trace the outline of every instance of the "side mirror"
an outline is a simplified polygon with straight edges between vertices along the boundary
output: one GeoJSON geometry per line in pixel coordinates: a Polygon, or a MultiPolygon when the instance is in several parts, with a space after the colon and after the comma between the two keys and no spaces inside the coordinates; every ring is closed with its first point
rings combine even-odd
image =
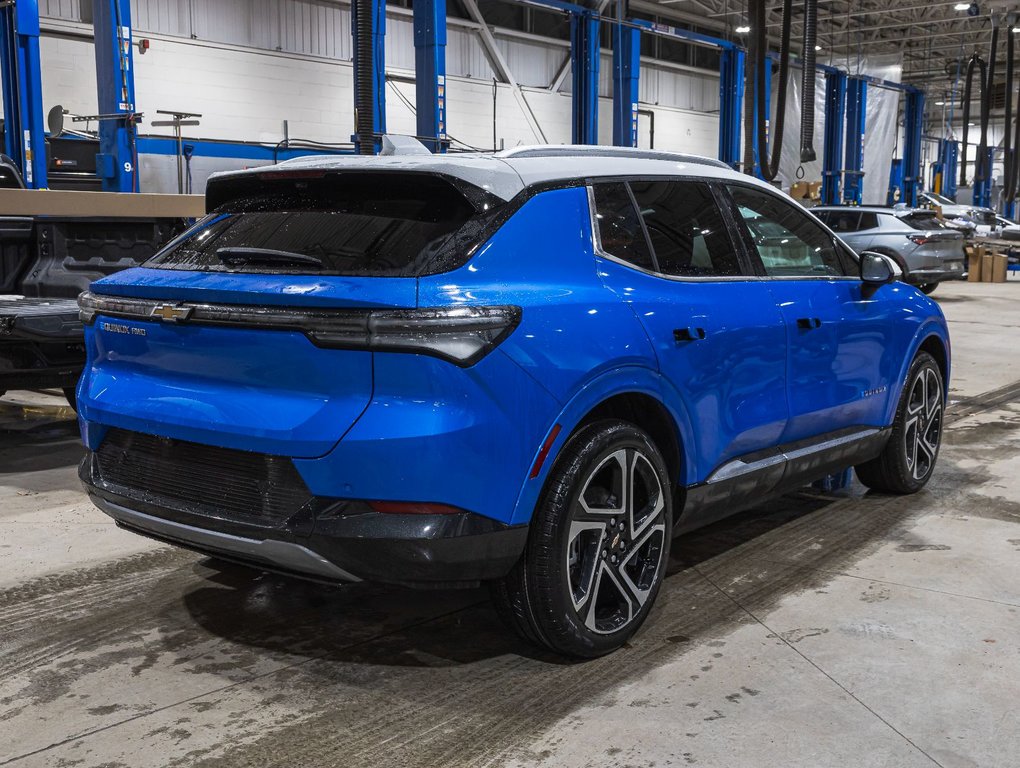
{"type": "Polygon", "coordinates": [[[903,273],[901,269],[891,257],[879,253],[865,250],[860,257],[860,275],[863,282],[867,284],[876,286],[886,284],[901,278],[903,273]]]}

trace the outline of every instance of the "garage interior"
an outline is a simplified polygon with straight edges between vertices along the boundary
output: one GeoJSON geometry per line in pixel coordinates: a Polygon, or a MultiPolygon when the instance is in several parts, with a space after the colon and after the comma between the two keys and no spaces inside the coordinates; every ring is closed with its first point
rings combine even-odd
{"type": "Polygon", "coordinates": [[[9,0],[0,4],[5,164],[0,169],[0,767],[335,766],[1017,766],[1020,747],[1020,365],[1009,340],[1020,328],[1018,194],[1020,190],[1020,72],[1013,72],[1020,17],[1013,3],[898,0],[590,0],[214,0],[9,0]],[[487,152],[538,144],[601,145],[704,155],[771,183],[807,207],[922,209],[958,226],[966,236],[966,276],[930,285],[952,335],[953,367],[939,464],[927,488],[912,496],[878,495],[845,472],[674,540],[665,580],[649,621],[623,649],[602,658],[577,663],[537,650],[505,631],[483,588],[421,590],[374,584],[323,585],[250,569],[126,533],[89,501],[77,474],[83,451],[73,388],[84,355],[76,307],[50,325],[35,323],[37,308],[71,305],[91,281],[140,263],[204,211],[209,176],[310,155],[380,154],[389,136],[415,137],[429,153],[487,152]],[[4,348],[26,330],[60,340],[53,382],[4,348]]]}

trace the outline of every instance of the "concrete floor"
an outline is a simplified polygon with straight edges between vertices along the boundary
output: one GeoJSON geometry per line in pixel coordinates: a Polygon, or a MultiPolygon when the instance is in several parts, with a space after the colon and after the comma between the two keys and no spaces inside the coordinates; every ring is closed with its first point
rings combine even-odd
{"type": "Polygon", "coordinates": [[[0,765],[31,766],[649,766],[1015,766],[1020,764],[1020,359],[1020,285],[960,284],[941,286],[936,294],[951,321],[955,360],[950,422],[936,475],[926,491],[907,499],[867,495],[859,484],[836,496],[802,492],[676,541],[671,571],[650,620],[629,647],[608,658],[581,664],[566,664],[525,647],[505,633],[481,591],[424,593],[362,585],[333,589],[215,565],[199,556],[152,543],[118,530],[84,500],[73,470],[79,454],[72,416],[57,397],[13,392],[0,402],[0,765]]]}

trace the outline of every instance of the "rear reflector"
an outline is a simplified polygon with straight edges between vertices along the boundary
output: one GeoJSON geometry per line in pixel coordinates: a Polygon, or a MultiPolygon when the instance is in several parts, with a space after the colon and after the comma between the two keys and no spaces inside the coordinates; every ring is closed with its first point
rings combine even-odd
{"type": "Polygon", "coordinates": [[[371,501],[367,504],[374,512],[392,514],[418,514],[422,515],[439,514],[457,514],[463,512],[464,510],[448,505],[432,503],[381,501],[371,501]]]}
{"type": "Polygon", "coordinates": [[[543,465],[561,429],[561,425],[556,423],[550,432],[542,446],[532,468],[530,475],[531,479],[537,478],[541,471],[543,465]]]}

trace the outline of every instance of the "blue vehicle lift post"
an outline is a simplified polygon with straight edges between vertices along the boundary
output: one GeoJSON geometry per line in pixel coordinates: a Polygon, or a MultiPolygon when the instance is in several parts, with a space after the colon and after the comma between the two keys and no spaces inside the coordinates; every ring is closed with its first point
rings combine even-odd
{"type": "Polygon", "coordinates": [[[613,25],[613,145],[624,147],[638,147],[640,52],[641,31],[637,28],[617,23],[613,25]]]}
{"type": "MultiPolygon", "coordinates": [[[[667,25],[640,19],[631,19],[626,23],[649,33],[660,35],[702,46],[720,50],[720,110],[719,159],[738,170],[741,160],[741,107],[744,96],[744,72],[746,57],[745,50],[730,41],[667,25]]],[[[767,97],[771,78],[766,78],[765,88],[767,97]]]]}
{"type": "Polygon", "coordinates": [[[902,161],[903,171],[903,202],[910,207],[916,207],[918,193],[923,182],[921,166],[921,151],[924,103],[924,92],[910,87],[905,94],[904,126],[904,148],[902,161]]]}
{"type": "Polygon", "coordinates": [[[377,154],[381,147],[381,138],[386,130],[385,107],[385,0],[352,0],[352,24],[355,106],[355,133],[352,137],[358,154],[377,154]],[[367,34],[367,40],[360,39],[367,34]]]}
{"type": "Polygon", "coordinates": [[[824,139],[822,159],[822,171],[821,204],[827,206],[838,205],[840,201],[840,191],[842,174],[841,166],[843,155],[844,122],[847,103],[847,77],[842,71],[825,72],[824,115],[824,139]]]}
{"type": "Polygon", "coordinates": [[[40,26],[37,0],[19,0],[0,4],[0,73],[2,77],[2,95],[5,123],[5,153],[11,157],[19,169],[27,187],[39,189],[48,187],[41,81],[39,45],[40,26]]]}
{"type": "Polygon", "coordinates": [[[935,193],[955,199],[957,188],[956,180],[959,145],[954,141],[940,138],[937,142],[937,160],[930,165],[930,189],[935,193]]]}
{"type": "Polygon", "coordinates": [[[136,143],[136,123],[130,6],[129,0],[93,0],[93,18],[99,116],[99,153],[97,157],[97,174],[101,179],[104,192],[138,192],[138,177],[136,143]]]}
{"type": "Polygon", "coordinates": [[[572,119],[572,144],[598,144],[598,110],[600,50],[599,18],[597,14],[587,11],[571,14],[572,119]]]}
{"type": "Polygon", "coordinates": [[[447,40],[446,0],[415,0],[412,6],[413,16],[415,55],[416,130],[420,140],[433,152],[445,152],[448,146],[446,131],[446,68],[445,51],[447,40]]]}
{"type": "Polygon", "coordinates": [[[984,178],[978,178],[976,171],[973,186],[973,204],[978,207],[991,207],[991,189],[993,177],[992,170],[994,155],[994,150],[991,146],[986,149],[984,178]]]}
{"type": "Polygon", "coordinates": [[[847,80],[846,103],[846,144],[843,177],[843,200],[845,204],[861,205],[863,201],[863,180],[864,138],[866,126],[867,81],[850,76],[847,80]]]}
{"type": "Polygon", "coordinates": [[[718,158],[737,170],[741,161],[741,106],[744,96],[744,86],[745,50],[729,45],[721,49],[720,68],[720,118],[718,158]]]}

